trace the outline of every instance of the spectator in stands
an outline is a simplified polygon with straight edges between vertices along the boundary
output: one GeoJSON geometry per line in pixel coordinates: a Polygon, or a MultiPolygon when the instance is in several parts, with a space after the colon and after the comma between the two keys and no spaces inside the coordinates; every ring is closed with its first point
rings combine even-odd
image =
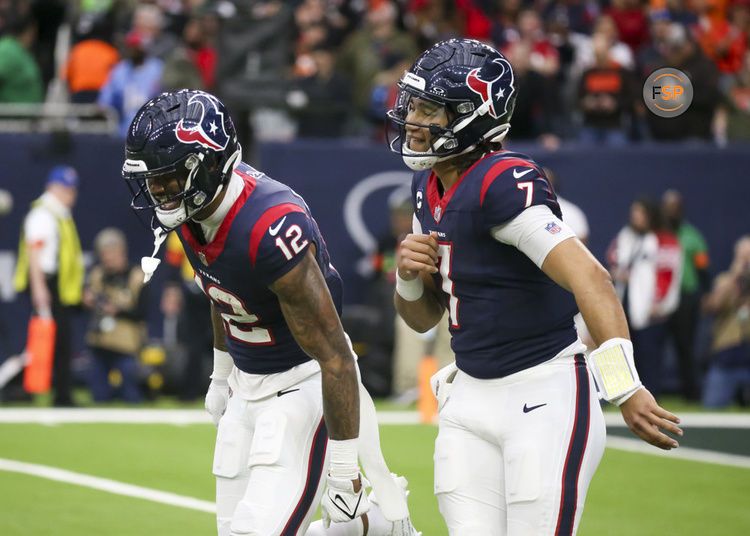
{"type": "Polygon", "coordinates": [[[641,80],[647,79],[650,74],[662,66],[664,54],[671,24],[669,12],[665,9],[651,10],[649,17],[650,31],[650,42],[641,47],[637,55],[636,61],[637,67],[637,73],[641,80]]]}
{"type": "Polygon", "coordinates": [[[217,34],[217,67],[216,76],[217,90],[232,114],[238,137],[248,161],[253,162],[254,141],[260,137],[280,139],[286,136],[292,123],[286,116],[286,91],[280,90],[285,87],[292,47],[294,29],[294,11],[292,2],[270,1],[240,2],[236,0],[228,0],[217,4],[220,28],[217,34]],[[262,124],[257,119],[262,112],[267,120],[262,124]]]}
{"type": "Polygon", "coordinates": [[[20,11],[24,9],[23,4],[28,5],[29,12],[36,22],[36,36],[32,51],[40,70],[43,88],[47,88],[52,80],[56,77],[59,66],[56,62],[55,56],[59,30],[65,20],[69,2],[65,0],[35,0],[31,2],[14,2],[20,11]]]}
{"type": "Polygon", "coordinates": [[[707,244],[701,233],[684,218],[684,208],[682,196],[677,190],[667,190],[662,197],[662,212],[666,227],[677,236],[683,254],[683,263],[681,273],[679,306],[671,315],[668,322],[668,330],[676,351],[680,371],[682,396],[689,401],[699,399],[695,353],[695,335],[697,331],[700,314],[701,295],[707,291],[710,284],[708,269],[709,260],[707,244]]]}
{"type": "Polygon", "coordinates": [[[694,4],[699,17],[697,24],[692,27],[697,42],[707,57],[716,63],[721,73],[725,75],[735,74],[740,70],[747,47],[747,36],[739,28],[727,21],[724,15],[723,3],[716,0],[695,0],[694,4]]]}
{"type": "Polygon", "coordinates": [[[321,0],[308,0],[300,5],[295,11],[295,19],[297,34],[295,46],[294,76],[302,78],[312,76],[316,69],[312,53],[313,49],[332,43],[329,36],[329,29],[326,24],[323,5],[321,0]]]}
{"type": "Polygon", "coordinates": [[[513,66],[516,83],[524,90],[518,93],[514,111],[515,123],[511,138],[515,140],[526,139],[541,140],[550,150],[559,147],[559,139],[554,132],[553,125],[553,117],[560,112],[561,98],[557,91],[559,86],[531,68],[531,61],[532,51],[528,43],[519,42],[512,47],[507,57],[513,66]]]}
{"type": "MultiPolygon", "coordinates": [[[[368,110],[370,119],[377,123],[385,124],[386,112],[394,107],[398,94],[398,90],[397,83],[403,74],[411,65],[412,61],[397,54],[396,54],[386,60],[383,70],[375,77],[368,110]]],[[[386,140],[385,128],[379,132],[372,135],[374,139],[386,140]]]]}
{"type": "Polygon", "coordinates": [[[576,80],[584,70],[594,65],[596,61],[594,46],[594,40],[602,40],[607,43],[610,54],[610,60],[624,69],[630,70],[634,69],[634,55],[629,46],[619,40],[618,30],[616,25],[611,17],[604,15],[597,19],[591,36],[576,34],[571,36],[571,42],[575,48],[575,60],[571,68],[571,77],[576,80]]]}
{"type": "Polygon", "coordinates": [[[9,22],[7,33],[0,38],[0,103],[38,103],[43,100],[44,92],[40,69],[30,51],[36,39],[36,24],[30,16],[21,16],[9,22]]]}
{"type": "MultiPolygon", "coordinates": [[[[200,31],[200,22],[196,19],[189,19],[185,25],[180,43],[164,61],[164,66],[161,76],[161,87],[164,91],[187,88],[194,89],[207,89],[197,64],[194,60],[197,52],[196,48],[201,48],[202,35],[200,31]]],[[[214,68],[216,60],[216,55],[214,50],[214,68]]]]}
{"type": "Polygon", "coordinates": [[[125,50],[124,57],[112,70],[107,80],[101,89],[97,100],[98,104],[115,109],[119,116],[119,134],[125,136],[131,121],[140,107],[148,100],[159,93],[163,66],[162,61],[147,54],[148,37],[143,33],[137,30],[132,30],[125,36],[125,50]]]}
{"type": "Polygon", "coordinates": [[[750,0],[730,0],[729,5],[729,13],[728,17],[732,25],[745,35],[747,39],[750,39],[750,0]]]}
{"type": "Polygon", "coordinates": [[[365,121],[371,93],[376,76],[385,69],[389,58],[397,56],[413,60],[417,53],[416,45],[412,36],[399,30],[396,25],[398,12],[395,4],[390,0],[373,0],[367,13],[364,27],[350,35],[341,48],[339,58],[341,72],[349,73],[351,77],[354,109],[356,113],[354,130],[359,133],[366,133],[370,130],[365,121]]]}
{"type": "Polygon", "coordinates": [[[496,2],[496,12],[491,20],[490,33],[489,37],[492,42],[499,50],[508,45],[508,43],[518,39],[519,35],[518,22],[520,12],[522,8],[522,4],[521,0],[506,0],[505,2],[496,2]]]}
{"type": "Polygon", "coordinates": [[[117,396],[130,403],[137,403],[141,397],[138,383],[138,364],[137,357],[145,341],[146,331],[145,320],[145,301],[142,296],[143,286],[143,273],[139,267],[129,264],[126,239],[121,230],[110,227],[102,230],[95,236],[94,245],[98,261],[89,274],[83,293],[82,302],[91,314],[86,340],[91,352],[88,384],[95,402],[110,401],[117,396]]]}
{"type": "MultiPolygon", "coordinates": [[[[450,2],[443,0],[418,0],[408,4],[404,22],[416,41],[418,49],[425,49],[437,42],[448,39],[462,36],[459,26],[458,16],[458,9],[455,2],[450,2]]],[[[512,3],[506,0],[502,6],[512,3]]]]}
{"type": "Polygon", "coordinates": [[[84,271],[83,258],[77,231],[71,212],[77,198],[78,174],[71,166],[55,166],[49,173],[44,194],[32,204],[31,209],[24,220],[19,247],[14,283],[15,292],[30,291],[32,315],[52,317],[56,324],[52,385],[54,390],[53,405],[58,406],[74,406],[71,396],[72,379],[71,370],[71,318],[75,307],[80,304],[84,271]]]}
{"type": "Polygon", "coordinates": [[[666,0],[665,4],[669,14],[669,19],[674,22],[682,25],[686,27],[689,27],[697,22],[698,18],[695,12],[687,7],[687,3],[686,0],[666,0]]]}
{"type": "Polygon", "coordinates": [[[526,46],[530,51],[529,68],[543,76],[549,78],[554,76],[558,73],[560,65],[557,49],[550,43],[544,32],[539,14],[534,9],[525,9],[518,14],[518,34],[503,48],[503,52],[506,56],[513,55],[513,49],[517,46],[526,46]]]}
{"type": "Polygon", "coordinates": [[[310,53],[313,72],[308,76],[300,76],[292,81],[292,89],[287,97],[287,101],[297,122],[297,136],[302,137],[337,137],[342,135],[346,126],[351,100],[351,88],[348,79],[336,71],[336,50],[326,43],[315,47],[310,53]]]}
{"type": "Polygon", "coordinates": [[[643,384],[656,396],[661,392],[662,370],[667,317],[677,307],[682,259],[678,239],[661,229],[659,209],[655,202],[647,197],[641,197],[631,205],[629,225],[620,231],[608,250],[608,259],[614,283],[628,319],[637,367],[643,384]]]}
{"type": "Polygon", "coordinates": [[[111,37],[111,32],[104,18],[92,24],[89,31],[81,36],[81,40],[73,46],[62,70],[61,77],[67,84],[72,103],[94,103],[98,100],[99,91],[107,79],[110,72],[118,62],[120,58],[118,51],[108,41],[111,37]]]}
{"type": "Polygon", "coordinates": [[[595,34],[592,40],[595,58],[595,65],[583,72],[579,84],[579,106],[583,116],[583,123],[580,133],[580,140],[589,143],[598,143],[614,146],[624,145],[627,141],[627,125],[632,117],[633,103],[637,97],[631,73],[612,61],[609,41],[603,34],[595,34]]]}
{"type": "Polygon", "coordinates": [[[611,17],[615,23],[621,40],[630,47],[633,52],[637,53],[642,45],[648,41],[648,28],[642,7],[641,6],[639,0],[612,0],[611,7],[604,12],[611,17]]]}
{"type": "Polygon", "coordinates": [[[750,51],[746,51],[742,69],[735,75],[727,79],[722,88],[722,99],[715,127],[715,135],[720,143],[730,140],[750,140],[750,51]]]}
{"type": "Polygon", "coordinates": [[[161,85],[163,90],[170,90],[186,88],[207,90],[212,91],[215,83],[215,73],[217,58],[217,52],[213,45],[213,17],[205,14],[194,14],[185,23],[182,34],[182,41],[166,58],[163,69],[161,85]]]}
{"type": "Polygon", "coordinates": [[[520,0],[507,0],[501,3],[484,0],[458,0],[453,3],[457,11],[458,18],[462,19],[463,37],[485,41],[489,39],[493,30],[493,17],[497,17],[501,24],[510,21],[513,26],[520,4],[520,0]]]}
{"type": "Polygon", "coordinates": [[[545,19],[550,17],[547,15],[554,13],[555,16],[564,17],[571,32],[584,35],[588,35],[592,33],[592,29],[600,13],[600,3],[592,0],[557,0],[547,4],[546,8],[545,19]]]}
{"type": "Polygon", "coordinates": [[[179,40],[178,36],[165,30],[165,19],[163,10],[157,3],[147,2],[140,2],[133,11],[131,29],[136,31],[142,35],[146,53],[150,56],[161,60],[165,60],[179,44],[179,40]]]}
{"type": "Polygon", "coordinates": [[[727,406],[738,397],[743,404],[750,404],[750,235],[745,235],[738,240],[735,246],[735,255],[729,270],[718,275],[715,280],[712,292],[705,298],[705,310],[715,316],[713,331],[712,354],[711,364],[707,374],[702,399],[705,407],[718,408],[727,406]]]}
{"type": "Polygon", "coordinates": [[[657,140],[713,139],[712,122],[720,97],[718,89],[719,72],[715,64],[705,56],[695,42],[691,40],[685,27],[673,22],[669,28],[662,65],[679,69],[688,74],[693,85],[693,100],[686,112],[676,117],[662,118],[650,113],[647,117],[651,134],[657,140]]]}

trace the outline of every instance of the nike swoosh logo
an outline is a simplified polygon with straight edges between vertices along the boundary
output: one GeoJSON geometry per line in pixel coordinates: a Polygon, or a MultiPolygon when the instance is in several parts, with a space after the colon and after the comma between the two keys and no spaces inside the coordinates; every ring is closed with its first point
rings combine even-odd
{"type": "Polygon", "coordinates": [[[520,178],[529,173],[533,171],[533,169],[527,169],[524,171],[520,173],[519,174],[515,168],[513,171],[513,175],[515,179],[516,179],[520,178]]]}
{"type": "Polygon", "coordinates": [[[280,222],[274,227],[269,227],[269,233],[271,236],[275,236],[279,231],[283,224],[286,218],[286,216],[284,216],[280,222]]]}
{"type": "Polygon", "coordinates": [[[277,397],[280,397],[284,395],[295,391],[299,391],[301,389],[297,388],[294,388],[296,389],[292,389],[279,391],[278,390],[277,397]]]}
{"type": "Polygon", "coordinates": [[[525,404],[524,403],[523,411],[524,413],[528,413],[534,410],[543,406],[548,405],[545,403],[534,406],[530,407],[529,407],[525,404]]]}
{"type": "Polygon", "coordinates": [[[355,514],[361,501],[362,493],[360,493],[358,497],[357,503],[354,508],[350,513],[348,506],[342,496],[338,494],[335,495],[332,503],[343,513],[351,520],[355,519],[355,514]],[[339,506],[338,502],[340,502],[344,507],[339,506]]]}

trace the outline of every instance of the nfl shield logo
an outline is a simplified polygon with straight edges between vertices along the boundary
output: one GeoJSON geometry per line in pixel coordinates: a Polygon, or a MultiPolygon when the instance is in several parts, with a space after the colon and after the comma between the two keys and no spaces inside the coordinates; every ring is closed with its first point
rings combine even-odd
{"type": "Polygon", "coordinates": [[[199,259],[206,267],[208,264],[205,254],[203,252],[199,252],[198,255],[199,259]]]}
{"type": "Polygon", "coordinates": [[[442,211],[441,206],[437,206],[434,210],[434,218],[436,222],[439,222],[441,218],[442,211]]]}
{"type": "Polygon", "coordinates": [[[554,222],[549,222],[545,227],[545,228],[548,232],[552,234],[556,234],[560,232],[561,231],[561,227],[554,222]]]}

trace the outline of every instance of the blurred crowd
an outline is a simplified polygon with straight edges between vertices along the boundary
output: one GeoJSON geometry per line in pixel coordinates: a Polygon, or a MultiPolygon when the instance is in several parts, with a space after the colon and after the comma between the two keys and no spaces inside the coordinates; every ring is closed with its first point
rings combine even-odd
{"type": "Polygon", "coordinates": [[[750,242],[750,235],[741,236],[736,242],[731,266],[712,279],[709,269],[709,248],[701,232],[687,220],[681,194],[675,190],[667,190],[659,203],[645,195],[632,202],[628,222],[611,242],[607,256],[607,264],[627,317],[638,371],[644,384],[656,397],[665,391],[666,361],[669,346],[673,349],[681,393],[686,400],[701,400],[706,407],[716,408],[725,407],[734,402],[750,403],[750,242]],[[702,315],[711,320],[712,330],[708,347],[703,350],[709,359],[699,359],[699,328],[702,315]]]}
{"type": "Polygon", "coordinates": [[[634,140],[704,139],[719,143],[750,138],[750,57],[747,44],[750,27],[750,0],[209,0],[21,0],[0,2],[0,103],[64,100],[75,103],[93,103],[116,110],[122,134],[140,105],[159,91],[190,86],[216,92],[233,112],[242,140],[343,136],[382,137],[385,112],[394,103],[396,82],[421,49],[448,37],[465,36],[492,43],[512,61],[520,89],[511,134],[512,139],[534,139],[553,149],[565,140],[576,139],[615,146],[634,140]],[[662,119],[646,111],[641,95],[643,82],[655,69],[665,66],[679,68],[691,77],[695,97],[687,112],[674,119],[662,119]]]}

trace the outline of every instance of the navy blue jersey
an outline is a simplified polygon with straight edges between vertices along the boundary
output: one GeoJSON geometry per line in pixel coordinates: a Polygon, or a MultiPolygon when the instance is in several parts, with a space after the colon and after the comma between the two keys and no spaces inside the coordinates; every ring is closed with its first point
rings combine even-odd
{"type": "Polygon", "coordinates": [[[433,276],[437,287],[441,289],[450,317],[450,328],[457,367],[476,378],[494,378],[506,376],[550,359],[577,339],[573,318],[577,310],[573,296],[553,282],[523,253],[515,247],[498,242],[491,234],[491,229],[511,220],[531,205],[547,205],[557,217],[562,217],[555,194],[539,166],[523,155],[504,151],[491,153],[476,163],[441,197],[438,178],[429,170],[415,174],[412,185],[415,214],[425,235],[437,231],[439,246],[439,273],[433,276]]]}
{"type": "Polygon", "coordinates": [[[342,285],[341,278],[330,263],[328,251],[317,225],[303,199],[291,189],[241,162],[234,173],[244,181],[244,189],[222,222],[214,239],[206,245],[199,244],[186,225],[182,225],[178,233],[188,258],[196,274],[196,280],[224,321],[228,350],[238,368],[246,373],[265,374],[281,372],[311,359],[297,344],[284,318],[277,297],[268,287],[298,264],[304,258],[311,243],[315,245],[316,259],[327,284],[337,310],[341,315],[342,285]]]}

